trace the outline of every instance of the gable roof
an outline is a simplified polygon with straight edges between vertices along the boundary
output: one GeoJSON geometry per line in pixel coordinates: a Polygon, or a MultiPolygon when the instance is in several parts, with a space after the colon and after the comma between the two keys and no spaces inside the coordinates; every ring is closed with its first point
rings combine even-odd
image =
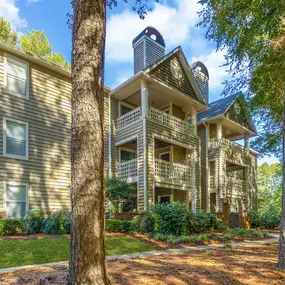
{"type": "Polygon", "coordinates": [[[207,106],[207,102],[202,94],[200,89],[195,78],[192,70],[180,46],[178,46],[163,57],[158,60],[150,66],[146,67],[143,71],[144,73],[157,78],[159,80],[165,83],[173,88],[179,89],[184,93],[192,97],[201,103],[207,106]],[[170,64],[166,64],[175,58],[178,60],[182,70],[182,76],[186,81],[181,84],[173,79],[171,79],[167,76],[170,70],[170,64]]]}
{"type": "Polygon", "coordinates": [[[197,114],[197,122],[203,122],[215,117],[224,115],[230,106],[232,105],[239,95],[238,93],[230,96],[228,96],[213,102],[209,104],[209,109],[201,112],[197,114]]]}
{"type": "Polygon", "coordinates": [[[250,130],[256,134],[257,134],[257,131],[252,119],[245,105],[245,103],[241,93],[236,93],[236,94],[222,98],[209,104],[209,109],[201,112],[197,114],[197,122],[199,123],[208,121],[217,117],[226,116],[227,112],[230,108],[239,98],[243,100],[239,100],[244,110],[246,119],[250,130]]]}

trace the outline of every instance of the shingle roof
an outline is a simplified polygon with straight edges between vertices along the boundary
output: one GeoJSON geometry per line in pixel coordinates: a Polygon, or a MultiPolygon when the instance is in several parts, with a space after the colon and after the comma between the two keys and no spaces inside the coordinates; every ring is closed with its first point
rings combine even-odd
{"type": "Polygon", "coordinates": [[[211,118],[221,115],[223,115],[226,111],[236,99],[240,94],[238,93],[233,95],[225,97],[219,100],[213,102],[209,104],[209,109],[197,114],[197,122],[205,121],[211,118]]]}

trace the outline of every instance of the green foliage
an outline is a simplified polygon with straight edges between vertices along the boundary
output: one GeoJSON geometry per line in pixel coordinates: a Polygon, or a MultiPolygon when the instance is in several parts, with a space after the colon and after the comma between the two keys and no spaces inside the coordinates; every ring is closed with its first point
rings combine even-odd
{"type": "Polygon", "coordinates": [[[139,220],[135,219],[130,221],[124,220],[107,219],[106,222],[106,232],[115,233],[113,232],[124,233],[131,233],[138,232],[140,229],[140,224],[139,220]]]}
{"type": "Polygon", "coordinates": [[[41,233],[43,228],[44,219],[45,219],[44,215],[44,211],[41,209],[33,209],[28,211],[23,220],[23,226],[25,233],[41,233]]]}
{"type": "Polygon", "coordinates": [[[69,62],[65,60],[64,56],[62,54],[58,53],[53,53],[49,54],[49,55],[45,57],[45,60],[61,67],[67,69],[71,69],[71,66],[69,62]]]}
{"type": "Polygon", "coordinates": [[[279,216],[281,212],[281,208],[282,186],[282,167],[279,163],[268,165],[267,163],[263,163],[262,165],[258,167],[258,203],[259,209],[258,209],[260,213],[271,213],[272,215],[279,216]]]}
{"type": "Polygon", "coordinates": [[[106,180],[106,196],[109,201],[111,201],[112,205],[112,211],[114,214],[118,213],[119,209],[119,203],[127,202],[131,199],[132,195],[136,190],[135,186],[133,184],[129,183],[125,180],[120,179],[116,177],[112,177],[112,178],[106,180]]]}
{"type": "Polygon", "coordinates": [[[224,244],[223,248],[228,249],[233,249],[233,245],[232,244],[227,242],[227,243],[224,244]]]}
{"type": "Polygon", "coordinates": [[[249,230],[238,228],[234,228],[236,229],[232,229],[231,232],[232,236],[240,237],[257,238],[264,238],[268,236],[268,233],[264,232],[262,232],[254,230],[249,230]]]}
{"type": "Polygon", "coordinates": [[[165,241],[169,244],[175,245],[176,244],[189,243],[198,244],[202,244],[207,241],[211,238],[211,235],[205,233],[201,234],[189,235],[184,235],[178,236],[168,235],[156,234],[153,238],[159,241],[165,241]]]}
{"type": "Polygon", "coordinates": [[[4,235],[15,235],[23,232],[23,225],[22,220],[18,219],[8,219],[4,218],[6,219],[0,219],[0,237],[4,235]]]}
{"type": "Polygon", "coordinates": [[[275,215],[271,213],[267,212],[260,213],[258,212],[250,212],[249,214],[250,220],[250,224],[252,228],[258,228],[271,229],[278,228],[280,224],[280,215],[275,215]]]}
{"type": "Polygon", "coordinates": [[[199,233],[211,230],[212,229],[217,226],[220,221],[214,214],[202,212],[192,213],[194,212],[189,212],[188,219],[188,232],[191,233],[199,233]]]}
{"type": "Polygon", "coordinates": [[[16,45],[18,41],[18,36],[16,32],[12,29],[11,24],[7,21],[5,21],[3,17],[0,17],[0,41],[13,46],[17,46],[16,45]]]}
{"type": "Polygon", "coordinates": [[[155,233],[159,233],[163,235],[170,235],[179,236],[185,234],[187,230],[187,210],[185,206],[178,202],[172,203],[166,203],[158,204],[150,206],[143,219],[143,231],[149,233],[153,234],[155,233]]]}
{"type": "Polygon", "coordinates": [[[261,136],[256,140],[255,147],[259,146],[258,150],[263,152],[263,154],[274,154],[280,157],[282,148],[282,111],[284,107],[283,101],[283,97],[285,77],[285,63],[284,59],[285,53],[285,25],[284,20],[285,6],[283,1],[264,1],[260,0],[256,1],[252,0],[245,1],[241,0],[200,0],[199,3],[203,5],[203,9],[200,13],[201,20],[200,25],[207,28],[206,37],[211,40],[216,41],[218,50],[225,50],[225,65],[227,65],[229,71],[233,76],[232,80],[225,82],[224,94],[232,94],[239,90],[244,90],[248,101],[259,124],[261,136]]]}
{"type": "Polygon", "coordinates": [[[71,217],[69,213],[69,212],[62,210],[61,210],[49,213],[48,217],[44,220],[42,230],[43,233],[48,234],[56,235],[57,234],[66,234],[70,233],[71,223],[71,217]]]}
{"type": "Polygon", "coordinates": [[[39,57],[44,58],[51,53],[52,48],[44,32],[44,31],[33,30],[31,31],[27,31],[26,34],[20,37],[19,42],[23,50],[28,53],[39,57]]]}

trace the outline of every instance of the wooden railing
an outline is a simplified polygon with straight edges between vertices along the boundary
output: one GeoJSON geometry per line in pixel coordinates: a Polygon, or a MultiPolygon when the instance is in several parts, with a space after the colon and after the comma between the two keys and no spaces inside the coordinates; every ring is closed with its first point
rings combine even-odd
{"type": "Polygon", "coordinates": [[[134,159],[124,162],[118,164],[118,174],[119,178],[127,180],[130,182],[133,182],[137,181],[138,170],[137,163],[137,159],[134,159]]]}
{"type": "Polygon", "coordinates": [[[123,115],[118,118],[117,119],[117,128],[120,129],[125,127],[138,120],[141,116],[141,107],[139,107],[123,115]]]}
{"type": "Polygon", "coordinates": [[[210,176],[210,185],[209,189],[210,187],[210,191],[211,193],[215,193],[217,192],[217,188],[215,176],[210,176]]]}
{"type": "Polygon", "coordinates": [[[226,188],[227,196],[238,196],[240,197],[245,195],[245,192],[246,184],[245,180],[240,179],[235,177],[227,176],[225,180],[225,186],[226,188]]]}
{"type": "Polygon", "coordinates": [[[230,148],[234,148],[239,150],[240,151],[245,151],[246,149],[245,147],[237,143],[225,138],[219,139],[214,138],[209,140],[209,148],[215,148],[221,146],[225,146],[225,147],[229,146],[230,148]]]}
{"type": "Polygon", "coordinates": [[[172,128],[176,131],[180,132],[184,134],[194,133],[194,129],[192,125],[189,123],[167,113],[151,107],[149,109],[149,118],[150,118],[156,122],[168,127],[172,128]]]}
{"type": "Polygon", "coordinates": [[[176,183],[185,183],[190,184],[192,180],[191,166],[176,163],[172,163],[159,159],[155,159],[155,169],[154,174],[155,172],[155,177],[161,180],[162,181],[172,180],[176,183]]]}

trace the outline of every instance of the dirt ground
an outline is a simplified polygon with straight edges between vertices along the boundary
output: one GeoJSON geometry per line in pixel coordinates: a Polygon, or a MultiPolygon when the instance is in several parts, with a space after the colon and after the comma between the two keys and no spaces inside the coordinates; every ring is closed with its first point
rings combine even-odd
{"type": "MultiPolygon", "coordinates": [[[[256,285],[281,285],[285,284],[285,272],[276,270],[278,244],[264,244],[264,245],[246,246],[233,249],[227,248],[208,250],[201,252],[192,252],[180,254],[166,255],[148,258],[142,258],[130,260],[121,260],[108,262],[108,271],[113,284],[120,285],[144,285],[148,284],[155,285],[183,285],[187,284],[196,285],[243,285],[247,284],[256,285]]],[[[68,268],[61,266],[55,266],[51,268],[39,268],[17,271],[10,273],[0,275],[0,285],[13,284],[21,285],[24,284],[37,285],[58,284],[56,285],[65,284],[65,278],[68,268]]]]}

